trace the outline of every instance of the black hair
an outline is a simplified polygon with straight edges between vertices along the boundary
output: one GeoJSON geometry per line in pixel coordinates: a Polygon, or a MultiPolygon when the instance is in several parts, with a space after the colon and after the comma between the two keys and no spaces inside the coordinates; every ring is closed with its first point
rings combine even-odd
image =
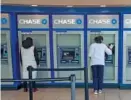
{"type": "Polygon", "coordinates": [[[33,39],[29,37],[27,37],[25,41],[24,39],[22,42],[22,46],[27,49],[31,47],[32,45],[33,47],[33,39]]]}
{"type": "Polygon", "coordinates": [[[33,45],[33,39],[31,37],[27,37],[26,39],[26,43],[31,44],[29,45],[33,45]]]}
{"type": "Polygon", "coordinates": [[[103,39],[103,37],[102,36],[99,36],[95,37],[95,42],[98,43],[102,43],[103,39]]]}
{"type": "Polygon", "coordinates": [[[98,42],[98,37],[95,37],[94,40],[97,44],[98,42]]]}

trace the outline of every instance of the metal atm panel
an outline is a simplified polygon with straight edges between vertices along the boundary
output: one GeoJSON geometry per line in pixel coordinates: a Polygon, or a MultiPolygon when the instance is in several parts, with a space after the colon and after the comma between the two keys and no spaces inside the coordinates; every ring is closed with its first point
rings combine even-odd
{"type": "MultiPolygon", "coordinates": [[[[57,68],[79,68],[84,67],[84,39],[82,38],[84,38],[83,34],[84,35],[82,31],[71,31],[61,32],[53,31],[54,47],[54,67],[57,68]]],[[[67,77],[72,74],[76,74],[77,81],[79,81],[83,80],[83,73],[79,71],[75,72],[77,71],[66,72],[68,71],[63,72],[63,71],[61,72],[55,72],[55,76],[58,77],[67,77]]]]}
{"type": "MultiPolygon", "coordinates": [[[[8,31],[3,31],[2,29],[1,34],[1,77],[2,79],[7,78],[13,78],[13,74],[12,71],[13,73],[12,66],[12,60],[11,51],[10,36],[10,32],[8,31]]],[[[14,84],[11,82],[2,82],[2,84],[14,84]]]]}
{"type": "Polygon", "coordinates": [[[123,62],[124,60],[123,65],[123,79],[124,83],[129,84],[131,84],[131,31],[125,31],[124,34],[123,38],[124,42],[123,50],[124,54],[123,55],[123,62]]]}
{"type": "MultiPolygon", "coordinates": [[[[38,54],[40,61],[40,68],[50,68],[50,56],[49,41],[49,32],[47,31],[37,31],[27,32],[23,32],[19,31],[19,40],[20,46],[21,48],[22,41],[26,39],[27,37],[31,37],[33,39],[34,45],[35,45],[38,52],[38,54]]],[[[50,74],[50,72],[39,71],[38,73],[37,71],[37,78],[46,78],[51,77],[50,74]]]]}
{"type": "MultiPolygon", "coordinates": [[[[104,82],[107,83],[115,83],[117,82],[118,68],[118,31],[104,31],[94,32],[88,31],[88,47],[92,44],[90,43],[94,43],[94,38],[99,35],[102,35],[104,39],[104,43],[107,45],[110,43],[114,43],[115,45],[115,53],[112,57],[112,59],[105,59],[104,75],[104,82]]],[[[89,68],[88,72],[89,70],[89,81],[92,82],[92,73],[90,64],[90,60],[88,58],[88,64],[89,68]]]]}

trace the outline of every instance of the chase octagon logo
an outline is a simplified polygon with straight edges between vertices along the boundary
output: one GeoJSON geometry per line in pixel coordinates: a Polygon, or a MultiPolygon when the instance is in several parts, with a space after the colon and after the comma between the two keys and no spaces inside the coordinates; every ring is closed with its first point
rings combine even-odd
{"type": "Polygon", "coordinates": [[[7,18],[1,18],[1,24],[7,24],[8,22],[7,18]]]}

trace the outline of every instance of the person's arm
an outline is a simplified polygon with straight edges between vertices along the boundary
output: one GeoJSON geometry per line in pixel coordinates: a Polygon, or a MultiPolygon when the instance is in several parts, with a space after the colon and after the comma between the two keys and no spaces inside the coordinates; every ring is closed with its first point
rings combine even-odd
{"type": "Polygon", "coordinates": [[[88,54],[89,58],[91,58],[94,52],[93,45],[91,45],[89,49],[89,56],[88,54]]]}
{"type": "Polygon", "coordinates": [[[112,55],[112,51],[110,47],[110,50],[105,44],[105,51],[107,55],[112,55]]]}
{"type": "Polygon", "coordinates": [[[38,53],[36,48],[34,48],[34,55],[37,65],[39,65],[39,60],[38,53]]]}

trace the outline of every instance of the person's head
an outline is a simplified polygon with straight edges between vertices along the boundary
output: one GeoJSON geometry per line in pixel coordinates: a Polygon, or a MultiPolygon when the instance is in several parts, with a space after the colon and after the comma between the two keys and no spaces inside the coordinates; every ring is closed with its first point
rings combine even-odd
{"type": "Polygon", "coordinates": [[[99,36],[95,37],[95,42],[98,43],[102,43],[103,41],[103,37],[102,36],[99,36]]]}
{"type": "Polygon", "coordinates": [[[22,42],[22,46],[27,49],[31,47],[32,45],[33,47],[33,42],[32,38],[28,37],[27,36],[26,40],[23,40],[22,42]]]}
{"type": "Polygon", "coordinates": [[[95,37],[94,40],[97,44],[98,42],[98,37],[95,37]]]}
{"type": "Polygon", "coordinates": [[[26,43],[31,44],[29,45],[33,45],[33,39],[31,37],[27,37],[26,39],[26,43]]]}

